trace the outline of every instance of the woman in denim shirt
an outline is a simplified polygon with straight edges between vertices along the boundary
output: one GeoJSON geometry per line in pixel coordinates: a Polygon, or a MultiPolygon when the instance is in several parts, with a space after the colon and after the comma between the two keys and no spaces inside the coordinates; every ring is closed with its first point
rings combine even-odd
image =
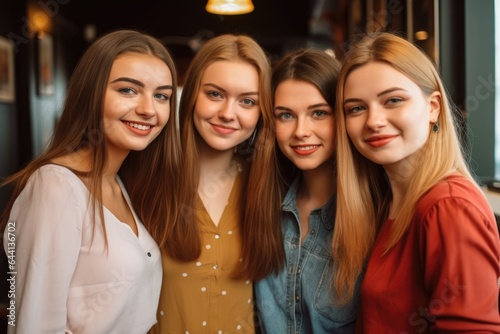
{"type": "Polygon", "coordinates": [[[272,84],[274,107],[275,139],[279,148],[276,152],[282,183],[281,198],[286,193],[282,202],[281,229],[285,254],[285,263],[282,269],[257,282],[255,286],[256,305],[259,313],[263,333],[353,333],[354,329],[358,292],[356,282],[352,282],[353,289],[344,296],[338,298],[333,288],[334,266],[332,258],[332,242],[336,207],[335,184],[335,122],[334,113],[336,84],[340,66],[337,60],[323,51],[307,49],[290,52],[276,63],[273,71],[272,84]]]}

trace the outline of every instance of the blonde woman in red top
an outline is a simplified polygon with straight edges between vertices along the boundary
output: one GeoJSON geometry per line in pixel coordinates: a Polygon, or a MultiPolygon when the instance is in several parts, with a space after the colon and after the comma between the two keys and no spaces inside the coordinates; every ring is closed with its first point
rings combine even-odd
{"type": "MultiPolygon", "coordinates": [[[[338,269],[336,282],[352,282],[354,275],[361,271],[367,258],[368,262],[361,292],[361,315],[359,324],[364,333],[500,333],[498,280],[500,275],[500,240],[493,212],[465,164],[455,129],[451,106],[436,68],[426,55],[405,39],[389,33],[378,33],[364,38],[352,47],[346,56],[339,78],[337,115],[338,153],[338,199],[335,237],[333,241],[335,259],[338,269]]],[[[338,284],[337,291],[342,292],[345,286],[338,284]]]]}

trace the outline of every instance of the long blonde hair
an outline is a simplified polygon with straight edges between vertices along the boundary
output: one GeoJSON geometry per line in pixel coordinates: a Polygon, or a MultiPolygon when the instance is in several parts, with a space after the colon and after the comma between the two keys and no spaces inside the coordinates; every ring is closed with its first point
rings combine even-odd
{"type": "Polygon", "coordinates": [[[347,135],[343,103],[344,99],[344,86],[347,78],[353,70],[370,62],[383,62],[391,66],[415,82],[426,96],[438,91],[441,95],[440,112],[438,119],[439,129],[437,133],[430,131],[427,142],[415,156],[413,162],[419,166],[411,177],[408,191],[403,200],[402,210],[396,216],[387,247],[388,250],[397,243],[407,230],[411,222],[417,202],[431,188],[449,174],[456,172],[475,182],[464,159],[459,139],[456,132],[454,115],[440,76],[431,60],[417,47],[403,38],[390,33],[380,32],[366,35],[349,50],[345,57],[340,75],[337,91],[337,155],[338,179],[336,224],[332,247],[337,270],[335,276],[334,286],[337,293],[346,297],[352,297],[356,278],[362,271],[380,225],[386,220],[392,198],[392,194],[382,166],[373,163],[358,152],[347,135]]]}

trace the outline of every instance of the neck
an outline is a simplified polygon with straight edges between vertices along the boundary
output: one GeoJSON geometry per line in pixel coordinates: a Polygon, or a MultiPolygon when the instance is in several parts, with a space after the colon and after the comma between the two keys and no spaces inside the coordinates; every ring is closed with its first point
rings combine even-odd
{"type": "Polygon", "coordinates": [[[399,203],[400,201],[407,192],[409,188],[409,184],[413,173],[404,168],[396,168],[384,166],[390,185],[393,197],[393,202],[399,203]],[[406,171],[405,173],[401,173],[401,171],[406,171]]]}
{"type": "MultiPolygon", "coordinates": [[[[115,179],[117,174],[125,159],[130,151],[116,150],[110,149],[108,146],[107,153],[107,160],[102,175],[102,180],[108,180],[112,183],[115,179]]],[[[84,160],[88,166],[86,170],[90,170],[90,165],[93,158],[92,155],[94,153],[89,150],[83,153],[84,160]]]]}
{"type": "Polygon", "coordinates": [[[209,173],[225,171],[228,172],[235,168],[234,167],[235,162],[233,159],[234,154],[232,150],[222,151],[215,150],[209,147],[205,144],[200,147],[200,157],[199,155],[200,163],[200,175],[203,175],[209,173]]]}
{"type": "Polygon", "coordinates": [[[410,172],[403,174],[399,171],[406,169],[402,168],[388,168],[384,166],[389,182],[392,194],[392,199],[389,211],[389,218],[394,219],[400,212],[404,196],[409,190],[409,185],[411,177],[410,172]]]}
{"type": "Polygon", "coordinates": [[[118,150],[108,146],[107,149],[107,161],[105,167],[103,171],[103,180],[107,179],[111,181],[114,181],[118,172],[122,165],[124,161],[130,152],[129,150],[118,150]]]}
{"type": "MultiPolygon", "coordinates": [[[[53,160],[53,162],[83,173],[91,172],[90,171],[92,167],[93,152],[87,148],[83,148],[79,150],[53,160]]],[[[101,177],[102,177],[103,182],[113,184],[116,182],[116,176],[120,168],[128,153],[127,152],[119,154],[118,152],[108,151],[107,162],[101,177]]]]}
{"type": "Polygon", "coordinates": [[[330,164],[325,164],[314,170],[306,171],[302,171],[302,176],[299,187],[297,192],[297,196],[304,200],[310,201],[316,203],[316,207],[319,207],[325,204],[330,198],[335,191],[334,174],[331,169],[330,164]]]}

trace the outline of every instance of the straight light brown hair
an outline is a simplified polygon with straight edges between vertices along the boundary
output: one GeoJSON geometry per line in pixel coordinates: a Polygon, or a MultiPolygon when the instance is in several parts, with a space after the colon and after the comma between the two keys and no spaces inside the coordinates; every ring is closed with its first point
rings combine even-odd
{"type": "Polygon", "coordinates": [[[261,129],[270,128],[269,124],[270,120],[264,111],[271,109],[270,80],[271,70],[269,60],[261,47],[253,38],[243,35],[225,34],[213,38],[204,43],[191,62],[184,79],[179,111],[184,168],[182,175],[177,176],[182,180],[178,193],[177,210],[179,214],[166,216],[164,225],[152,230],[153,235],[168,255],[174,259],[185,262],[195,260],[201,255],[201,242],[200,233],[197,222],[197,210],[196,203],[200,172],[199,168],[199,143],[201,139],[194,125],[193,118],[194,109],[200,88],[202,78],[207,67],[217,61],[236,61],[248,63],[255,68],[259,76],[259,106],[261,113],[257,127],[255,150],[249,149],[249,142],[242,143],[235,154],[243,166],[244,178],[239,213],[242,224],[242,259],[241,266],[232,274],[236,277],[244,277],[248,279],[265,276],[269,270],[265,262],[269,255],[268,245],[260,241],[269,234],[270,225],[265,221],[258,222],[258,226],[249,225],[246,215],[249,210],[259,210],[258,206],[248,210],[247,201],[249,197],[248,190],[249,178],[255,177],[256,173],[252,162],[254,153],[258,155],[267,148],[261,147],[262,137],[268,135],[261,129]]]}
{"type": "MultiPolygon", "coordinates": [[[[101,219],[103,232],[106,238],[102,201],[102,175],[107,162],[106,148],[102,124],[104,99],[109,76],[113,63],[118,56],[125,53],[135,53],[152,55],[162,60],[168,67],[171,73],[173,90],[170,102],[170,117],[166,126],[150,145],[142,152],[131,152],[123,163],[119,172],[130,196],[134,209],[146,227],[163,224],[165,215],[171,213],[171,193],[175,187],[173,180],[180,167],[180,142],[175,129],[176,119],[175,113],[176,103],[177,77],[176,69],[171,56],[161,42],[149,35],[134,30],[118,30],[102,36],[88,48],[78,63],[70,80],[62,113],[58,121],[48,147],[41,155],[30,162],[25,168],[6,179],[2,184],[12,186],[12,196],[1,216],[2,228],[7,223],[12,206],[33,173],[42,166],[52,163],[54,159],[85,148],[91,151],[90,171],[73,171],[78,175],[87,177],[90,197],[89,201],[94,204],[94,217],[97,210],[101,219]]],[[[95,218],[93,222],[95,229],[95,218]]]]}

